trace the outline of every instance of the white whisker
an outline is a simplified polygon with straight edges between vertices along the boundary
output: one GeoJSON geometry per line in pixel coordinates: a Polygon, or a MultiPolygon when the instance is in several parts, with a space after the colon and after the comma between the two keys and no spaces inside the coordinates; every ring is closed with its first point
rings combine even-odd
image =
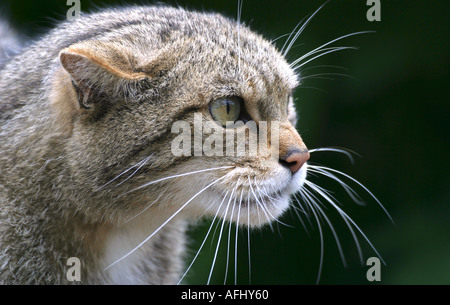
{"type": "Polygon", "coordinates": [[[146,158],[138,168],[130,175],[125,179],[116,185],[118,186],[122,184],[128,180],[138,172],[147,162],[152,156],[151,154],[150,156],[146,158]]]}
{"type": "Polygon", "coordinates": [[[234,280],[235,286],[237,283],[237,259],[238,237],[239,222],[241,209],[242,197],[242,192],[241,194],[238,208],[238,212],[235,227],[236,227],[235,238],[235,282],[234,280]]]}
{"type": "MultiPolygon", "coordinates": [[[[291,62],[290,66],[293,67],[304,59],[318,52],[321,52],[325,50],[330,50],[324,54],[321,54],[319,57],[326,54],[336,51],[349,48],[351,49],[353,47],[341,47],[323,48],[335,42],[346,38],[352,36],[362,34],[373,33],[373,31],[360,31],[362,32],[357,32],[344,35],[330,41],[314,49],[297,59],[292,63],[291,62]]],[[[308,60],[308,61],[299,66],[299,67],[305,64],[312,60],[308,60]]],[[[298,67],[295,67],[294,70],[298,70],[298,67]]],[[[315,58],[318,56],[314,57],[315,58]]]]}
{"type": "Polygon", "coordinates": [[[240,27],[242,11],[243,0],[238,0],[238,4],[237,21],[238,41],[238,70],[240,76],[241,74],[240,75],[241,70],[241,56],[240,37],[240,27]]]}
{"type": "Polygon", "coordinates": [[[324,243],[323,234],[320,222],[317,214],[314,208],[314,203],[310,201],[304,192],[304,189],[300,190],[300,192],[304,195],[305,203],[309,206],[311,211],[313,214],[315,219],[318,226],[320,239],[321,250],[320,253],[319,265],[318,276],[317,274],[316,284],[318,284],[320,280],[322,270],[324,254],[324,243]]]}
{"type": "Polygon", "coordinates": [[[283,56],[286,56],[288,52],[283,52],[286,46],[290,40],[292,36],[294,33],[298,33],[297,30],[302,24],[306,17],[304,17],[294,28],[291,32],[290,34],[284,34],[283,36],[289,35],[284,44],[281,50],[280,49],[280,54],[281,52],[283,56]]]}
{"type": "Polygon", "coordinates": [[[232,199],[237,189],[237,186],[239,185],[236,185],[233,190],[231,194],[225,210],[221,227],[215,252],[211,268],[208,279],[207,284],[208,285],[209,285],[212,275],[217,257],[218,252],[222,235],[226,217],[227,213],[228,215],[228,210],[230,206],[231,202],[232,199]]]}
{"type": "MultiPolygon", "coordinates": [[[[308,214],[304,211],[300,205],[300,201],[296,194],[293,194],[293,196],[297,202],[300,207],[300,209],[294,205],[292,205],[293,208],[295,213],[299,219],[308,237],[310,237],[310,235],[309,231],[306,226],[305,223],[302,218],[298,211],[299,210],[307,216],[309,222],[310,222],[308,214]]],[[[304,198],[302,197],[304,197],[302,193],[300,191],[299,193],[303,200],[304,198]]]]}
{"type": "MultiPolygon", "coordinates": [[[[292,34],[288,33],[284,34],[277,37],[269,41],[271,43],[269,44],[274,44],[274,42],[278,41],[280,39],[289,35],[292,35],[293,32],[290,33],[292,34]]],[[[280,54],[282,51],[281,49],[280,54]]],[[[294,30],[295,32],[295,29],[294,30]]]]}
{"type": "MultiPolygon", "coordinates": [[[[281,54],[283,54],[283,57],[287,55],[292,46],[298,38],[305,28],[309,23],[314,16],[328,3],[328,1],[323,4],[307,19],[296,33],[294,37],[293,37],[285,51],[281,54]]],[[[294,30],[301,24],[301,21],[296,27],[294,30]]],[[[292,36],[289,36],[288,41],[289,39],[292,36]]],[[[284,50],[284,45],[283,48],[284,50]]]]}
{"type": "MultiPolygon", "coordinates": [[[[227,248],[227,252],[226,265],[224,279],[224,285],[225,285],[227,278],[229,265],[230,249],[231,236],[232,222],[234,214],[234,212],[236,204],[236,197],[235,199],[232,208],[229,225],[228,231],[227,248]]],[[[239,185],[238,181],[236,185],[239,185]]],[[[241,195],[242,197],[242,193],[241,191],[241,195]]]]}
{"type": "Polygon", "coordinates": [[[301,78],[302,80],[311,79],[321,79],[334,80],[334,78],[332,77],[326,77],[329,76],[339,76],[346,77],[354,79],[356,78],[347,74],[339,73],[316,73],[318,74],[302,75],[301,78]]]}
{"type": "Polygon", "coordinates": [[[249,284],[251,284],[251,263],[250,238],[250,197],[248,197],[247,200],[247,239],[248,257],[248,264],[249,280],[249,284]]]}
{"type": "Polygon", "coordinates": [[[341,215],[346,217],[360,233],[364,238],[380,259],[385,265],[387,265],[386,264],[376,249],[367,237],[355,222],[341,209],[330,199],[328,195],[323,192],[318,186],[313,183],[309,181],[305,181],[305,184],[309,186],[316,192],[320,195],[334,207],[341,215]]]}
{"type": "Polygon", "coordinates": [[[354,202],[360,205],[364,205],[364,202],[356,192],[345,183],[336,176],[326,171],[320,169],[316,169],[315,165],[310,165],[309,170],[312,172],[320,174],[325,176],[339,183],[348,194],[354,202]]]}
{"type": "Polygon", "coordinates": [[[146,183],[143,185],[138,187],[131,190],[126,193],[127,194],[151,185],[164,181],[171,179],[172,179],[185,176],[199,173],[203,172],[212,171],[214,170],[231,168],[234,166],[223,166],[221,167],[211,168],[193,171],[189,172],[166,177],[159,179],[146,183]]]}
{"type": "MultiPolygon", "coordinates": [[[[265,207],[265,202],[263,202],[259,200],[256,198],[258,206],[259,206],[266,217],[267,221],[268,222],[271,229],[273,231],[272,221],[271,220],[268,213],[266,208],[265,207]]],[[[278,220],[275,218],[273,218],[274,221],[278,220]]],[[[263,198],[261,195],[261,200],[263,200],[263,198]]],[[[258,192],[260,192],[259,190],[258,192]]]]}
{"type": "Polygon", "coordinates": [[[367,189],[364,185],[357,180],[347,174],[346,174],[342,172],[328,167],[320,166],[313,166],[313,168],[317,169],[321,169],[325,171],[331,171],[339,174],[351,180],[356,183],[362,188],[376,201],[386,214],[389,218],[392,223],[394,224],[394,222],[392,218],[385,208],[381,203],[374,195],[371,191],[367,189]]]}
{"type": "MultiPolygon", "coordinates": [[[[134,168],[138,166],[140,167],[137,169],[141,168],[141,166],[149,160],[153,154],[149,156],[140,161],[124,171],[106,183],[93,191],[96,192],[100,190],[116,180],[134,168]]],[[[137,170],[133,173],[132,173],[130,177],[136,173],[137,171],[137,170]]],[[[125,180],[128,180],[129,176],[128,178],[125,180]]]]}
{"type": "MultiPolygon", "coordinates": [[[[345,258],[339,239],[335,230],[329,219],[319,205],[316,204],[315,206],[317,210],[323,217],[328,224],[331,230],[336,242],[344,267],[347,267],[347,264],[345,258]]],[[[305,188],[304,191],[304,195],[309,198],[311,203],[315,203],[320,202],[310,191],[305,188]]]]}
{"type": "Polygon", "coordinates": [[[364,265],[363,256],[362,250],[358,239],[351,225],[348,221],[346,217],[339,213],[341,217],[346,224],[351,234],[356,246],[360,260],[360,262],[362,266],[364,265]]]}
{"type": "MultiPolygon", "coordinates": [[[[341,48],[351,48],[349,47],[328,47],[330,48],[325,48],[311,51],[297,59],[289,65],[289,66],[295,70],[299,70],[297,69],[301,66],[295,66],[299,63],[304,59],[305,59],[315,54],[320,53],[318,54],[322,53],[323,55],[328,54],[327,51],[330,53],[334,51],[338,51],[343,49],[341,48]]],[[[314,58],[320,57],[322,55],[319,55],[314,58]]],[[[312,60],[311,58],[310,62],[312,60]]]]}
{"type": "Polygon", "coordinates": [[[152,206],[161,198],[163,194],[167,191],[168,187],[166,187],[166,189],[158,195],[158,196],[152,203],[148,205],[141,211],[137,214],[132,217],[121,224],[123,225],[127,223],[136,218],[146,211],[146,210],[152,206]]]}
{"type": "MultiPolygon", "coordinates": [[[[304,62],[294,67],[293,70],[295,71],[297,70],[306,64],[314,60],[327,54],[333,53],[338,51],[350,49],[358,49],[355,47],[334,47],[330,48],[327,48],[327,52],[323,52],[304,62]]],[[[298,63],[298,59],[294,62],[298,63]]]]}
{"type": "Polygon", "coordinates": [[[357,155],[357,156],[361,157],[362,156],[353,151],[348,149],[335,147],[323,147],[325,148],[321,148],[311,149],[310,148],[309,153],[320,152],[336,152],[344,154],[348,157],[352,164],[354,164],[354,159],[352,155],[353,154],[357,155]]]}
{"type": "Polygon", "coordinates": [[[123,260],[133,253],[137,250],[150,239],[158,232],[182,210],[193,200],[199,195],[213,185],[226,177],[226,175],[222,176],[222,177],[217,179],[202,189],[193,196],[185,203],[173,214],[161,225],[154,231],[143,241],[137,246],[130,251],[119,259],[115,261],[109,265],[105,268],[104,269],[105,271],[123,260]]]}
{"type": "MultiPolygon", "coordinates": [[[[261,208],[266,215],[268,222],[269,220],[269,226],[272,223],[267,215],[271,216],[274,221],[284,226],[291,227],[293,227],[287,224],[282,222],[269,211],[266,207],[266,203],[259,200],[258,199],[254,193],[251,184],[250,185],[250,187],[253,194],[258,203],[261,207],[261,208]]],[[[279,198],[274,198],[262,190],[260,190],[256,185],[254,186],[258,188],[258,193],[263,193],[264,197],[274,201],[279,200],[279,198]]],[[[281,213],[283,211],[276,205],[273,206],[278,209],[281,213]]],[[[278,195],[278,191],[274,193],[280,197],[282,196],[278,195]]],[[[263,196],[260,196],[260,199],[263,200],[263,196]]],[[[250,183],[250,179],[249,182],[250,183]]]]}
{"type": "Polygon", "coordinates": [[[333,68],[337,69],[346,70],[348,71],[348,68],[343,67],[339,66],[331,65],[315,65],[317,66],[312,66],[302,69],[301,72],[303,72],[314,69],[323,68],[333,68]]]}
{"type": "Polygon", "coordinates": [[[222,200],[215,214],[204,239],[203,240],[196,254],[188,267],[180,279],[177,283],[177,285],[181,283],[181,282],[187,274],[196,260],[204,245],[210,233],[215,221],[217,217],[221,207],[225,200],[228,194],[228,191],[227,191],[222,200]]]}

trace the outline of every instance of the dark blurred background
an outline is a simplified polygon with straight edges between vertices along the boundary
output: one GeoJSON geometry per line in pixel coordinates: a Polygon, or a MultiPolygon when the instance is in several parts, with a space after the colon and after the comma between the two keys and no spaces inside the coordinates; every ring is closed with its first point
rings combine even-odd
{"type": "MultiPolygon", "coordinates": [[[[450,212],[448,119],[449,115],[448,42],[450,1],[401,1],[381,0],[381,22],[370,22],[365,18],[368,7],[365,0],[336,0],[330,2],[314,17],[288,55],[290,62],[321,44],[348,33],[370,30],[377,33],[354,36],[338,42],[333,46],[356,46],[359,50],[347,50],[324,56],[304,66],[304,76],[325,73],[344,74],[348,76],[331,75],[333,79],[307,78],[295,94],[297,107],[300,114],[298,128],[309,148],[328,147],[345,147],[360,154],[353,165],[344,155],[324,152],[315,152],[309,160],[346,172],[366,185],[380,200],[392,216],[394,224],[372,198],[355,184],[350,182],[366,202],[365,206],[356,205],[339,186],[326,178],[310,178],[316,183],[332,191],[350,217],[358,224],[386,262],[381,268],[381,284],[450,284],[450,212]]],[[[314,219],[306,223],[307,233],[293,209],[281,218],[282,223],[251,231],[250,254],[251,265],[249,269],[247,229],[240,229],[238,237],[238,265],[237,284],[314,284],[318,273],[321,248],[319,229],[314,219]]],[[[348,267],[343,264],[332,232],[323,218],[324,255],[320,284],[370,284],[366,278],[366,259],[377,255],[357,231],[364,258],[362,265],[352,235],[339,215],[325,203],[325,210],[339,237],[348,267]]],[[[254,30],[271,40],[290,32],[300,20],[317,9],[325,1],[258,1],[246,0],[243,5],[242,20],[254,30]]],[[[36,39],[66,17],[67,8],[66,1],[1,0],[2,15],[7,16],[16,29],[30,38],[36,39]]],[[[186,278],[188,284],[206,284],[212,263],[221,224],[211,235],[186,278]]],[[[227,284],[235,282],[235,259],[234,226],[230,231],[226,225],[211,283],[224,283],[226,271],[228,235],[231,231],[227,284]]],[[[236,19],[237,1],[189,1],[179,0],[166,2],[192,9],[219,12],[236,19]]],[[[207,220],[191,230],[189,263],[201,244],[210,224],[207,220]]],[[[81,0],[82,13],[106,6],[105,2],[81,0]]],[[[275,42],[280,49],[283,45],[286,35],[275,42]]],[[[107,1],[108,5],[114,3],[138,3],[133,1],[107,1]]]]}

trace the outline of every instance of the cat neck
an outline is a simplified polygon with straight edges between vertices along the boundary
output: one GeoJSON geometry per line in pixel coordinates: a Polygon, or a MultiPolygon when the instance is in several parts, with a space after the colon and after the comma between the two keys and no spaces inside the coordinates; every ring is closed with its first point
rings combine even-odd
{"type": "Polygon", "coordinates": [[[172,219],[167,224],[163,225],[165,221],[171,215],[162,216],[161,213],[155,214],[147,213],[123,224],[111,228],[108,232],[105,240],[103,256],[99,262],[103,267],[106,277],[106,282],[112,284],[171,284],[176,283],[179,279],[181,274],[183,263],[183,259],[182,255],[185,249],[184,240],[185,240],[186,222],[183,218],[179,217],[172,219]]]}

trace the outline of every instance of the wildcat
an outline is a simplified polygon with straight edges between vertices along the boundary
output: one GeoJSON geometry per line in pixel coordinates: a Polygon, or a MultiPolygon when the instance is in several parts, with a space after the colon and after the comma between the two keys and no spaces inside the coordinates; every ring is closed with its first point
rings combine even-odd
{"type": "MultiPolygon", "coordinates": [[[[4,63],[0,75],[0,282],[11,284],[42,284],[71,283],[67,276],[69,258],[76,257],[81,261],[81,284],[176,284],[184,272],[185,232],[188,224],[204,216],[219,217],[250,227],[257,227],[273,221],[289,208],[291,195],[302,189],[307,181],[309,151],[295,128],[296,118],[292,95],[301,79],[293,65],[286,62],[282,53],[271,43],[241,24],[217,14],[195,12],[164,6],[135,6],[86,14],[72,22],[63,23],[4,63]],[[278,143],[270,142],[255,156],[233,154],[221,156],[175,156],[170,147],[176,135],[170,131],[173,123],[179,121],[194,122],[195,114],[201,114],[201,125],[214,121],[222,134],[238,132],[242,129],[226,122],[278,122],[278,143]]],[[[319,173],[327,170],[315,167],[319,173]]]]}

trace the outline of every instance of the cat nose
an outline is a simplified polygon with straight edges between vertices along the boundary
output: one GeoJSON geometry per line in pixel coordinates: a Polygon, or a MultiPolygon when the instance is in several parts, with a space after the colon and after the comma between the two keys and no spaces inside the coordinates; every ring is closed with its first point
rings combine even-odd
{"type": "Polygon", "coordinates": [[[302,166],[306,163],[310,156],[309,151],[308,151],[292,150],[294,151],[289,151],[286,157],[282,158],[280,158],[280,163],[285,166],[289,168],[292,174],[294,174],[299,171],[302,166]]]}

